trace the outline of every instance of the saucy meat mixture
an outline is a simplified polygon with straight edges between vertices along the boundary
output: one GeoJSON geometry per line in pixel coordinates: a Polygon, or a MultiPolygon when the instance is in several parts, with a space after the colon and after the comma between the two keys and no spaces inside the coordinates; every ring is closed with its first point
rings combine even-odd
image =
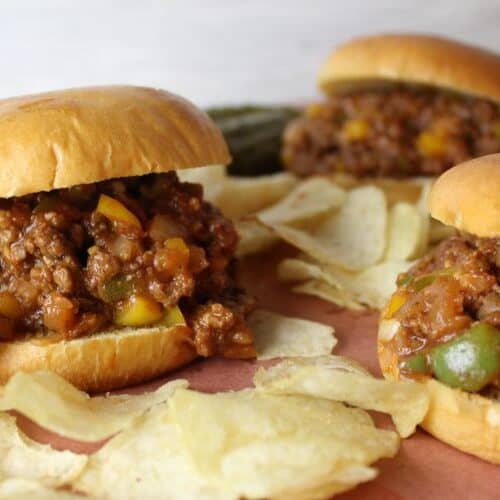
{"type": "Polygon", "coordinates": [[[460,235],[444,241],[406,273],[398,278],[398,290],[393,296],[384,314],[385,318],[398,320],[399,327],[391,342],[400,359],[400,368],[408,375],[431,374],[451,386],[475,392],[489,386],[500,386],[500,239],[479,238],[468,235],[460,235]]]}
{"type": "Polygon", "coordinates": [[[282,157],[283,162],[288,169],[301,176],[339,172],[345,172],[358,176],[387,176],[400,177],[420,175],[437,175],[456,164],[468,159],[500,151],[500,113],[499,106],[488,100],[449,93],[438,89],[400,86],[387,89],[357,91],[346,95],[332,96],[325,102],[311,105],[303,116],[290,123],[284,134],[282,157]]]}
{"type": "Polygon", "coordinates": [[[233,258],[238,239],[235,228],[218,210],[202,199],[202,187],[196,184],[180,183],[175,172],[112,180],[0,201],[0,340],[11,340],[22,336],[55,332],[67,340],[117,326],[136,326],[185,324],[192,329],[193,342],[199,355],[208,356],[217,353],[230,357],[248,358],[255,355],[252,335],[245,323],[245,317],[255,303],[234,285],[233,258]]]}

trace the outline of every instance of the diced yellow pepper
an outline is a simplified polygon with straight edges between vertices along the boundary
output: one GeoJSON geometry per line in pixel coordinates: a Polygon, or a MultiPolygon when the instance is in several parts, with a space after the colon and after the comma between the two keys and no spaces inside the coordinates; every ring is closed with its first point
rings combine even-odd
{"type": "Polygon", "coordinates": [[[14,295],[8,292],[0,292],[0,315],[10,319],[19,319],[23,314],[22,308],[20,304],[14,295]]]}
{"type": "Polygon", "coordinates": [[[500,121],[495,121],[492,125],[492,131],[496,138],[500,140],[500,121]]]}
{"type": "Polygon", "coordinates": [[[122,326],[139,327],[153,324],[159,322],[163,317],[163,308],[158,302],[146,296],[138,295],[133,295],[117,310],[115,317],[115,323],[122,326]]]}
{"type": "Polygon", "coordinates": [[[113,198],[101,193],[96,210],[98,212],[110,219],[116,221],[141,229],[141,223],[137,216],[133,213],[120,202],[113,198]]]}
{"type": "Polygon", "coordinates": [[[442,136],[431,132],[425,131],[421,132],[417,139],[417,147],[419,151],[422,155],[430,157],[443,155],[446,151],[446,147],[445,142],[442,136]]]}
{"type": "Polygon", "coordinates": [[[407,295],[401,292],[397,292],[393,294],[393,295],[389,303],[384,312],[384,319],[391,319],[398,310],[404,305],[407,300],[407,295]]]}
{"type": "Polygon", "coordinates": [[[181,237],[175,237],[173,238],[166,239],[165,246],[168,249],[175,250],[181,253],[186,256],[189,256],[189,248],[181,237]]]}
{"type": "Polygon", "coordinates": [[[175,306],[165,310],[162,322],[165,326],[170,327],[178,325],[186,325],[185,319],[179,307],[175,306]]]}
{"type": "Polygon", "coordinates": [[[306,115],[311,118],[316,118],[320,116],[322,111],[323,106],[319,103],[313,103],[308,106],[306,110],[306,115]]]}
{"type": "Polygon", "coordinates": [[[289,151],[285,149],[283,149],[281,155],[281,162],[286,166],[290,166],[294,157],[292,153],[289,151]]]}
{"type": "Polygon", "coordinates": [[[368,123],[363,119],[350,119],[345,122],[343,126],[343,134],[349,141],[353,141],[362,140],[366,138],[368,134],[369,128],[368,123]]]}

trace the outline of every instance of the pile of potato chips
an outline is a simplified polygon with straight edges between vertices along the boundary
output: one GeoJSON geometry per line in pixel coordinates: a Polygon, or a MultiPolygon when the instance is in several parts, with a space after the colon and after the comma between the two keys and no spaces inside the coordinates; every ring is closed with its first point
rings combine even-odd
{"type": "Polygon", "coordinates": [[[288,172],[254,178],[236,178],[226,176],[222,168],[180,172],[184,179],[200,182],[206,187],[206,196],[228,216],[235,220],[241,239],[238,251],[240,256],[266,251],[281,239],[301,252],[296,258],[283,260],[278,269],[278,275],[281,280],[294,283],[293,291],[317,296],[351,309],[382,308],[393,292],[398,274],[407,270],[414,260],[423,255],[432,244],[449,235],[451,230],[429,217],[426,208],[426,198],[432,183],[431,179],[417,178],[403,181],[387,179],[360,181],[346,175],[331,177],[314,177],[299,181],[288,172]]]}
{"type": "Polygon", "coordinates": [[[332,327],[309,321],[285,317],[266,311],[256,311],[250,320],[257,333],[260,358],[290,357],[267,368],[260,368],[253,379],[256,387],[232,392],[208,394],[189,389],[188,382],[182,379],[171,381],[153,392],[137,395],[113,395],[90,397],[56,375],[48,372],[17,373],[0,391],[0,498],[81,498],[77,493],[100,499],[138,499],[147,498],[192,499],[284,498],[317,499],[330,497],[376,477],[378,471],[371,465],[379,459],[392,457],[398,452],[400,437],[409,436],[424,416],[429,404],[425,385],[412,382],[390,382],[372,377],[365,369],[351,360],[330,354],[336,342],[332,327]],[[5,410],[15,410],[56,434],[82,442],[97,442],[103,446],[89,456],[52,448],[29,439],[17,426],[16,419],[5,410]],[[388,413],[392,416],[398,433],[376,427],[367,409],[388,413]]]}

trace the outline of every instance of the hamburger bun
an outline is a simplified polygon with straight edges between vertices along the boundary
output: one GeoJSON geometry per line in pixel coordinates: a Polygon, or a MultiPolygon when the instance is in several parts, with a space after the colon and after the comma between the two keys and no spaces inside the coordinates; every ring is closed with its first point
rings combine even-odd
{"type": "Polygon", "coordinates": [[[97,182],[112,178],[144,175],[204,166],[229,164],[230,156],[222,134],[207,115],[185,99],[165,91],[148,88],[124,86],[101,87],[73,89],[8,99],[0,101],[0,198],[4,198],[97,182]]]}
{"type": "Polygon", "coordinates": [[[486,50],[441,37],[410,34],[384,34],[357,38],[348,42],[336,49],[322,66],[318,75],[318,85],[327,94],[340,93],[356,89],[383,86],[388,84],[403,83],[431,86],[489,99],[500,102],[500,56],[486,50]]]}
{"type": "MultiPolygon", "coordinates": [[[[500,153],[475,159],[456,166],[446,172],[436,181],[430,193],[428,203],[431,215],[446,224],[481,237],[500,237],[500,153]]],[[[430,399],[429,410],[421,426],[432,435],[456,448],[491,462],[500,464],[500,401],[497,396],[490,398],[449,387],[433,378],[429,378],[424,382],[428,388],[430,399]]],[[[399,379],[398,357],[388,342],[397,329],[397,320],[381,318],[378,334],[378,356],[381,369],[386,378],[399,379]]]]}
{"type": "MultiPolygon", "coordinates": [[[[154,89],[122,86],[110,86],[67,90],[0,101],[0,199],[96,182],[117,177],[137,176],[203,166],[228,164],[230,157],[223,136],[206,114],[184,99],[168,92],[154,89]]],[[[191,331],[185,326],[155,326],[146,328],[118,328],[71,340],[61,340],[54,334],[0,343],[0,383],[4,383],[17,371],[51,370],[65,378],[80,389],[88,391],[105,391],[145,381],[189,362],[197,356],[191,337],[191,331]]]]}
{"type": "Polygon", "coordinates": [[[428,206],[432,216],[445,224],[480,237],[500,237],[500,154],[493,154],[468,161],[452,168],[439,177],[431,190],[428,201],[428,206]]]}
{"type": "Polygon", "coordinates": [[[168,327],[155,326],[146,328],[121,328],[71,340],[60,340],[54,335],[44,338],[0,343],[0,383],[4,384],[13,375],[18,371],[27,371],[48,370],[58,374],[80,389],[89,392],[102,392],[141,383],[173,370],[195,359],[197,355],[191,340],[191,332],[187,327],[181,326],[168,327]]]}

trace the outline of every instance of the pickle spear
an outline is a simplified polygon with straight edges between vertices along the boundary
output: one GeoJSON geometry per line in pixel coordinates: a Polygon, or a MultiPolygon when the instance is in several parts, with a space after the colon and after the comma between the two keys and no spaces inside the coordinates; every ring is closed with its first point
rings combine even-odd
{"type": "Polygon", "coordinates": [[[280,159],[281,141],[282,133],[287,123],[299,114],[298,110],[292,108],[284,107],[244,106],[240,107],[233,107],[213,108],[206,111],[217,124],[221,130],[228,144],[233,160],[228,169],[229,175],[242,176],[255,176],[267,174],[283,170],[280,159]]]}

